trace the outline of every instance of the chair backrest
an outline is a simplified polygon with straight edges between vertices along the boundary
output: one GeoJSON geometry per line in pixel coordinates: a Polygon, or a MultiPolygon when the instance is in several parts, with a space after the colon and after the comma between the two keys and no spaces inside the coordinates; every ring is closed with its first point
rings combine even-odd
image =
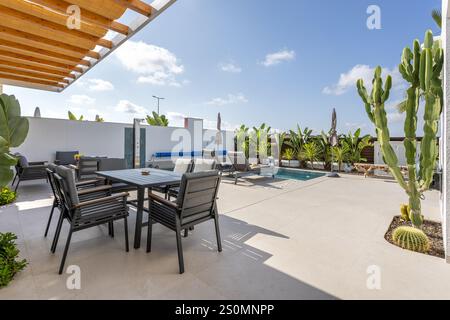
{"type": "Polygon", "coordinates": [[[16,169],[20,168],[24,168],[29,167],[29,166],[27,158],[19,153],[17,153],[14,155],[18,160],[16,165],[16,169]]]}
{"type": "Polygon", "coordinates": [[[179,193],[177,200],[177,204],[181,209],[180,217],[182,221],[190,216],[208,213],[213,214],[220,182],[220,177],[217,170],[212,171],[208,171],[196,173],[188,173],[183,175],[179,193]]]}
{"type": "Polygon", "coordinates": [[[248,170],[248,160],[245,156],[244,152],[242,152],[230,151],[229,153],[228,151],[228,156],[235,169],[239,171],[244,171],[248,170]]]}
{"type": "Polygon", "coordinates": [[[194,160],[194,166],[192,172],[195,173],[207,171],[215,170],[216,166],[216,161],[213,159],[198,159],[198,158],[194,160]]]}
{"type": "Polygon", "coordinates": [[[46,170],[49,182],[54,196],[56,200],[56,203],[61,204],[63,203],[62,196],[59,189],[58,183],[55,176],[56,174],[56,169],[57,165],[51,163],[47,166],[46,170]]]}
{"type": "Polygon", "coordinates": [[[95,172],[99,170],[98,167],[98,163],[99,165],[100,158],[94,157],[80,157],[79,161],[78,162],[78,178],[79,180],[86,179],[90,179],[96,176],[95,172]]]}
{"type": "Polygon", "coordinates": [[[67,205],[68,209],[80,203],[76,186],[75,177],[74,171],[72,169],[62,166],[58,166],[56,169],[57,176],[56,174],[55,176],[59,182],[59,187],[61,188],[63,199],[67,205]]]}
{"type": "Polygon", "coordinates": [[[60,152],[62,151],[57,151],[56,154],[55,159],[59,165],[74,165],[76,164],[75,155],[79,154],[79,151],[66,151],[60,152]]]}
{"type": "Polygon", "coordinates": [[[177,159],[175,163],[175,167],[173,171],[180,174],[184,174],[190,172],[192,169],[193,163],[191,159],[183,159],[179,158],[181,159],[177,159]]]}
{"type": "Polygon", "coordinates": [[[125,159],[117,158],[100,158],[98,164],[98,170],[101,171],[109,171],[122,170],[126,169],[126,161],[125,159]]]}

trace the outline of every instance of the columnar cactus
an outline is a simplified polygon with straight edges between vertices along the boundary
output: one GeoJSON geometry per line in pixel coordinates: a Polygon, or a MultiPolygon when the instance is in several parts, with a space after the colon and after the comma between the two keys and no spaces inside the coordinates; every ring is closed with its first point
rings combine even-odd
{"type": "Polygon", "coordinates": [[[0,190],[4,188],[13,178],[13,172],[10,167],[17,163],[17,159],[10,154],[10,148],[20,146],[28,135],[29,125],[28,119],[21,117],[20,105],[17,99],[13,96],[2,94],[0,97],[0,190]]]}
{"type": "Polygon", "coordinates": [[[403,77],[411,85],[407,91],[406,112],[406,117],[404,125],[405,137],[404,143],[408,169],[408,182],[404,178],[398,165],[398,159],[390,143],[390,137],[387,118],[384,104],[388,100],[392,84],[392,77],[388,76],[383,90],[383,81],[381,77],[382,70],[379,66],[375,72],[372,94],[369,96],[362,79],[357,82],[358,92],[364,103],[369,118],[375,125],[378,138],[385,161],[397,181],[409,196],[410,216],[413,226],[420,228],[423,223],[423,217],[421,213],[421,200],[423,193],[429,189],[432,180],[438,154],[437,139],[438,122],[442,108],[442,84],[441,75],[443,64],[443,51],[438,45],[434,44],[432,31],[426,32],[423,49],[418,40],[414,41],[413,51],[409,48],[404,49],[399,70],[403,77]],[[416,134],[417,128],[417,115],[420,105],[421,96],[425,98],[424,123],[424,135],[421,145],[421,152],[419,170],[416,169],[417,140],[416,134]]]}

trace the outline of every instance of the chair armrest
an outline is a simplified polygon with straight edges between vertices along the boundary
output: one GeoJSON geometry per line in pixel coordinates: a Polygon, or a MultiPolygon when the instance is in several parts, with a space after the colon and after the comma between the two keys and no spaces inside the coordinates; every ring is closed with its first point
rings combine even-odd
{"type": "Polygon", "coordinates": [[[149,194],[149,199],[153,201],[158,202],[166,206],[167,206],[176,210],[179,210],[179,208],[177,204],[160,197],[154,194],[149,194]]]}
{"type": "Polygon", "coordinates": [[[78,167],[76,165],[70,164],[67,166],[71,169],[78,170],[78,167]]]}
{"type": "Polygon", "coordinates": [[[77,188],[79,186],[84,186],[93,184],[104,183],[105,181],[105,179],[103,178],[97,178],[99,179],[86,180],[77,182],[76,184],[77,188]]]}
{"type": "Polygon", "coordinates": [[[42,169],[46,169],[47,167],[47,165],[31,165],[27,167],[23,167],[21,168],[25,171],[32,171],[38,169],[38,170],[42,169]]]}
{"type": "Polygon", "coordinates": [[[82,195],[89,194],[91,193],[104,191],[111,190],[112,186],[110,185],[103,185],[105,186],[101,186],[92,188],[81,189],[83,190],[78,191],[78,195],[82,195]]]}
{"type": "Polygon", "coordinates": [[[79,209],[81,208],[99,204],[104,203],[110,202],[117,199],[122,198],[125,200],[124,202],[126,205],[126,198],[130,195],[126,192],[124,192],[122,193],[110,196],[87,201],[79,203],[79,204],[73,207],[73,209],[79,209]]]}
{"type": "Polygon", "coordinates": [[[29,162],[28,164],[31,166],[46,165],[47,163],[47,161],[38,161],[36,162],[29,162]]]}

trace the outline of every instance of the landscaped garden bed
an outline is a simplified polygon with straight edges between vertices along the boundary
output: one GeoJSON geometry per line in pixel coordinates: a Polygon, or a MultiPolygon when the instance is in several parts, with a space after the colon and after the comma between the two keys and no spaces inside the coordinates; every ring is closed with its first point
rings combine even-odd
{"type": "MultiPolygon", "coordinates": [[[[442,224],[434,221],[425,220],[422,226],[422,231],[428,236],[430,244],[430,248],[425,254],[445,259],[443,239],[442,230],[442,224]]],[[[410,226],[411,222],[407,222],[402,219],[401,216],[395,216],[387,231],[385,235],[385,239],[391,244],[396,245],[393,240],[392,234],[397,227],[406,226],[410,226]]]]}

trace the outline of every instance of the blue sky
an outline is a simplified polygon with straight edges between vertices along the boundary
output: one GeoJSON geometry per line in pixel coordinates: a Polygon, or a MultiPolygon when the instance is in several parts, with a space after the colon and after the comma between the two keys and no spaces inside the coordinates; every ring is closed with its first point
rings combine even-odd
{"type": "MultiPolygon", "coordinates": [[[[373,127],[369,122],[354,87],[354,79],[359,76],[370,77],[371,69],[380,64],[398,80],[388,107],[394,135],[402,135],[401,118],[391,107],[403,97],[402,84],[396,71],[403,48],[417,38],[422,38],[427,28],[438,32],[430,16],[431,9],[440,8],[440,0],[309,0],[282,0],[278,1],[258,0],[180,0],[142,31],[127,44],[105,60],[63,93],[50,93],[6,86],[5,93],[14,94],[20,99],[24,115],[32,115],[35,107],[39,106],[43,117],[67,118],[68,109],[92,121],[97,113],[111,122],[131,122],[132,118],[154,110],[156,102],[151,95],[164,96],[161,112],[167,114],[174,125],[181,125],[180,119],[184,115],[208,119],[206,126],[212,127],[219,111],[228,129],[244,123],[250,127],[265,122],[278,129],[292,129],[298,124],[319,130],[329,128],[332,107],[337,109],[340,132],[344,132],[361,126],[364,132],[373,134],[373,127]],[[369,30],[366,25],[368,5],[378,5],[381,9],[382,30],[369,30]]],[[[130,13],[123,20],[135,18],[130,13]]]]}

